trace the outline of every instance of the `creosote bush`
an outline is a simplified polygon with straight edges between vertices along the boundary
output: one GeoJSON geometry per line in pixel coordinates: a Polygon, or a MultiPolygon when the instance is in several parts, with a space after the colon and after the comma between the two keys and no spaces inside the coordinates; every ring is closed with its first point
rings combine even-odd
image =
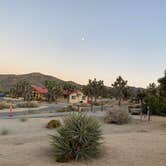
{"type": "Polygon", "coordinates": [[[63,125],[57,131],[57,135],[53,135],[52,138],[52,143],[53,151],[56,161],[61,162],[66,162],[70,160],[76,160],[93,158],[97,157],[100,153],[101,143],[100,141],[102,137],[101,127],[98,121],[94,118],[81,113],[73,113],[67,117],[66,118],[63,125]]]}
{"type": "Polygon", "coordinates": [[[9,134],[9,130],[7,129],[2,129],[2,131],[0,133],[2,135],[8,135],[9,134]]]}
{"type": "Polygon", "coordinates": [[[129,123],[129,122],[131,118],[128,112],[124,110],[119,109],[115,109],[110,111],[109,111],[106,117],[105,116],[105,121],[106,123],[110,123],[119,124],[119,125],[129,123]]]}
{"type": "Polygon", "coordinates": [[[47,124],[46,128],[47,128],[51,129],[56,128],[61,126],[61,124],[60,120],[52,120],[47,124]]]}
{"type": "Polygon", "coordinates": [[[22,122],[25,122],[29,119],[25,117],[21,117],[23,118],[20,118],[21,123],[22,122]]]}

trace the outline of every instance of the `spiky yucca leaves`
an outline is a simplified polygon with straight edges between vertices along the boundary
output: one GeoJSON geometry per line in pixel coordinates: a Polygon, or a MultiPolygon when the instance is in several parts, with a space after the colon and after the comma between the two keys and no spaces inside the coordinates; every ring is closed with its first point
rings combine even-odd
{"type": "Polygon", "coordinates": [[[85,159],[94,158],[98,156],[100,152],[101,141],[100,143],[100,141],[102,137],[101,127],[99,123],[95,118],[84,115],[86,114],[73,113],[70,115],[64,121],[64,125],[57,130],[58,134],[54,136],[52,136],[52,143],[54,155],[57,161],[61,162],[65,162],[69,160],[74,160],[85,159]]]}

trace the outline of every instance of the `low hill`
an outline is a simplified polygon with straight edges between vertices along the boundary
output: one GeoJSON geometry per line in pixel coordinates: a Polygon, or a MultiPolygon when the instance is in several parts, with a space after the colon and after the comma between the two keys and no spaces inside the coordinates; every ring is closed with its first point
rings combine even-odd
{"type": "Polygon", "coordinates": [[[80,86],[80,85],[72,81],[64,81],[55,77],[47,75],[46,75],[39,73],[32,73],[28,74],[21,75],[9,74],[0,74],[0,91],[9,91],[18,81],[25,80],[29,81],[34,85],[40,86],[44,86],[46,80],[55,81],[59,83],[69,82],[70,83],[75,85],[80,86]]]}

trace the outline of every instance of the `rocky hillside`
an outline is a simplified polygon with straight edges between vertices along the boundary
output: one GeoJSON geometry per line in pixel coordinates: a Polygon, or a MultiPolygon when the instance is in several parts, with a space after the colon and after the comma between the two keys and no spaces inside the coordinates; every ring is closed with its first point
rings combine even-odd
{"type": "MultiPolygon", "coordinates": [[[[31,74],[18,75],[10,74],[12,75],[6,74],[0,74],[0,91],[10,91],[8,90],[16,84],[16,82],[17,82],[21,80],[27,80],[31,82],[33,84],[39,86],[44,86],[44,84],[46,80],[55,81],[59,83],[63,83],[66,81],[64,81],[52,76],[46,75],[39,73],[29,73],[31,74]]],[[[78,85],[77,83],[70,81],[69,82],[73,84],[78,85]]]]}

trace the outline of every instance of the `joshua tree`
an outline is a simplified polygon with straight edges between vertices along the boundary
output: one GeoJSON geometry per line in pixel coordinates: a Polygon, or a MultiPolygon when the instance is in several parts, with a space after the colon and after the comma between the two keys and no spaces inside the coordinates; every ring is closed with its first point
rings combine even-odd
{"type": "Polygon", "coordinates": [[[65,82],[62,86],[63,90],[68,92],[69,93],[73,92],[74,90],[78,89],[77,86],[74,85],[68,82],[65,82]]]}
{"type": "Polygon", "coordinates": [[[124,79],[120,76],[119,76],[114,83],[113,85],[112,83],[112,86],[115,90],[116,91],[116,95],[119,101],[119,105],[121,105],[121,101],[125,96],[126,91],[127,87],[127,81],[123,80],[124,79]]]}
{"type": "Polygon", "coordinates": [[[102,96],[105,89],[104,82],[101,80],[97,81],[96,78],[93,80],[89,80],[89,81],[87,85],[83,87],[83,90],[84,94],[91,98],[93,101],[93,97],[95,102],[96,102],[97,98],[100,96],[102,96]]]}
{"type": "Polygon", "coordinates": [[[104,91],[105,89],[104,82],[101,80],[97,81],[96,79],[93,80],[89,80],[88,84],[87,85],[82,88],[84,89],[82,89],[84,94],[89,97],[91,98],[91,111],[93,111],[93,97],[95,102],[96,102],[96,101],[99,96],[103,96],[104,91]]]}
{"type": "Polygon", "coordinates": [[[154,83],[150,83],[148,87],[147,88],[146,93],[148,96],[152,96],[156,97],[159,96],[158,89],[157,85],[154,83]]]}
{"type": "Polygon", "coordinates": [[[63,93],[62,86],[58,84],[54,81],[46,81],[45,86],[47,87],[48,91],[47,96],[46,96],[48,101],[51,102],[55,101],[56,102],[58,97],[63,95],[63,93]]]}
{"type": "Polygon", "coordinates": [[[20,80],[22,81],[17,82],[13,88],[11,88],[10,93],[10,95],[13,97],[17,97],[15,98],[19,97],[23,97],[25,99],[23,100],[28,100],[28,101],[32,99],[32,88],[30,82],[29,82],[25,80],[20,80]]]}

